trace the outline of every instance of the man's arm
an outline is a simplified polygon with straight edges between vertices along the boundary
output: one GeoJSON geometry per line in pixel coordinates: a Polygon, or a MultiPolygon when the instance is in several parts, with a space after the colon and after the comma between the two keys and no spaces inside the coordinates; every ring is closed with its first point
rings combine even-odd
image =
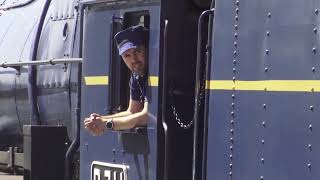
{"type": "Polygon", "coordinates": [[[104,122],[108,121],[112,119],[114,125],[113,129],[115,130],[119,130],[128,129],[132,128],[136,126],[143,126],[147,125],[147,121],[148,117],[147,118],[148,110],[148,103],[147,101],[143,103],[139,101],[131,100],[130,99],[128,110],[125,112],[128,112],[128,115],[119,117],[120,116],[114,117],[108,117],[106,118],[102,117],[102,119],[104,122]]]}
{"type": "Polygon", "coordinates": [[[120,112],[115,114],[102,116],[101,117],[104,121],[108,119],[122,117],[131,115],[138,112],[142,111],[143,107],[144,107],[143,103],[142,103],[139,101],[131,100],[130,98],[129,105],[129,106],[127,110],[125,111],[120,112]]]}

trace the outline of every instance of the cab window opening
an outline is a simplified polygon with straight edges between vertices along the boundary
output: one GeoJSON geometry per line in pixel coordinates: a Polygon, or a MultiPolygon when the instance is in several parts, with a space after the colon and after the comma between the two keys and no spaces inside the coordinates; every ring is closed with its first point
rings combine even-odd
{"type": "MultiPolygon", "coordinates": [[[[117,50],[117,46],[115,42],[113,42],[113,55],[112,59],[113,63],[112,70],[112,76],[111,83],[113,84],[112,91],[113,92],[111,95],[113,99],[111,106],[112,111],[109,113],[116,113],[128,109],[128,103],[130,99],[130,94],[129,81],[132,73],[128,68],[125,63],[121,56],[119,56],[119,51],[117,50]]],[[[114,29],[114,36],[118,32],[133,26],[137,26],[139,25],[144,27],[149,28],[150,24],[150,16],[148,11],[139,11],[135,12],[128,12],[124,14],[122,20],[121,25],[118,25],[117,29],[114,29]]],[[[148,66],[148,58],[145,65],[148,66]]],[[[146,53],[148,54],[148,47],[146,47],[147,51],[146,53]]],[[[137,50],[141,50],[139,47],[137,50]]],[[[147,71],[146,74],[147,76],[147,71]]]]}

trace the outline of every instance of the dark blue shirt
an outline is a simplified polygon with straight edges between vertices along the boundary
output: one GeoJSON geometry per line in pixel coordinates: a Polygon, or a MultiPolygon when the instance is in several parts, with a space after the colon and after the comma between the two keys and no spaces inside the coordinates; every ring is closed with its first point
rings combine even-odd
{"type": "Polygon", "coordinates": [[[130,91],[131,99],[137,101],[144,102],[146,99],[146,78],[141,76],[142,75],[135,74],[131,74],[130,81],[129,80],[130,91]]]}

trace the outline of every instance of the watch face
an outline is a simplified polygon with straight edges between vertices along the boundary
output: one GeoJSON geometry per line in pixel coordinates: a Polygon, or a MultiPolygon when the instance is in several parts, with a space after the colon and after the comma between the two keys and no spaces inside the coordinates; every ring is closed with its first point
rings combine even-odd
{"type": "Polygon", "coordinates": [[[113,121],[108,121],[106,124],[107,129],[112,129],[113,127],[113,121]]]}

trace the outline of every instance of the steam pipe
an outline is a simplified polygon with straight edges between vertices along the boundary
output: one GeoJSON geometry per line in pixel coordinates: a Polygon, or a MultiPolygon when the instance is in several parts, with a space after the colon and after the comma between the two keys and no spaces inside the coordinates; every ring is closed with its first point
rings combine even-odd
{"type": "MultiPolygon", "coordinates": [[[[31,106],[32,113],[30,125],[31,124],[32,126],[33,122],[36,122],[37,126],[41,124],[39,111],[37,101],[37,79],[36,81],[37,75],[37,71],[36,66],[31,66],[28,72],[28,91],[29,99],[31,106]]],[[[33,47],[31,57],[31,61],[35,61],[37,57],[39,43],[43,26],[45,19],[47,13],[51,2],[51,0],[46,0],[41,13],[35,37],[33,41],[33,47]]]]}

